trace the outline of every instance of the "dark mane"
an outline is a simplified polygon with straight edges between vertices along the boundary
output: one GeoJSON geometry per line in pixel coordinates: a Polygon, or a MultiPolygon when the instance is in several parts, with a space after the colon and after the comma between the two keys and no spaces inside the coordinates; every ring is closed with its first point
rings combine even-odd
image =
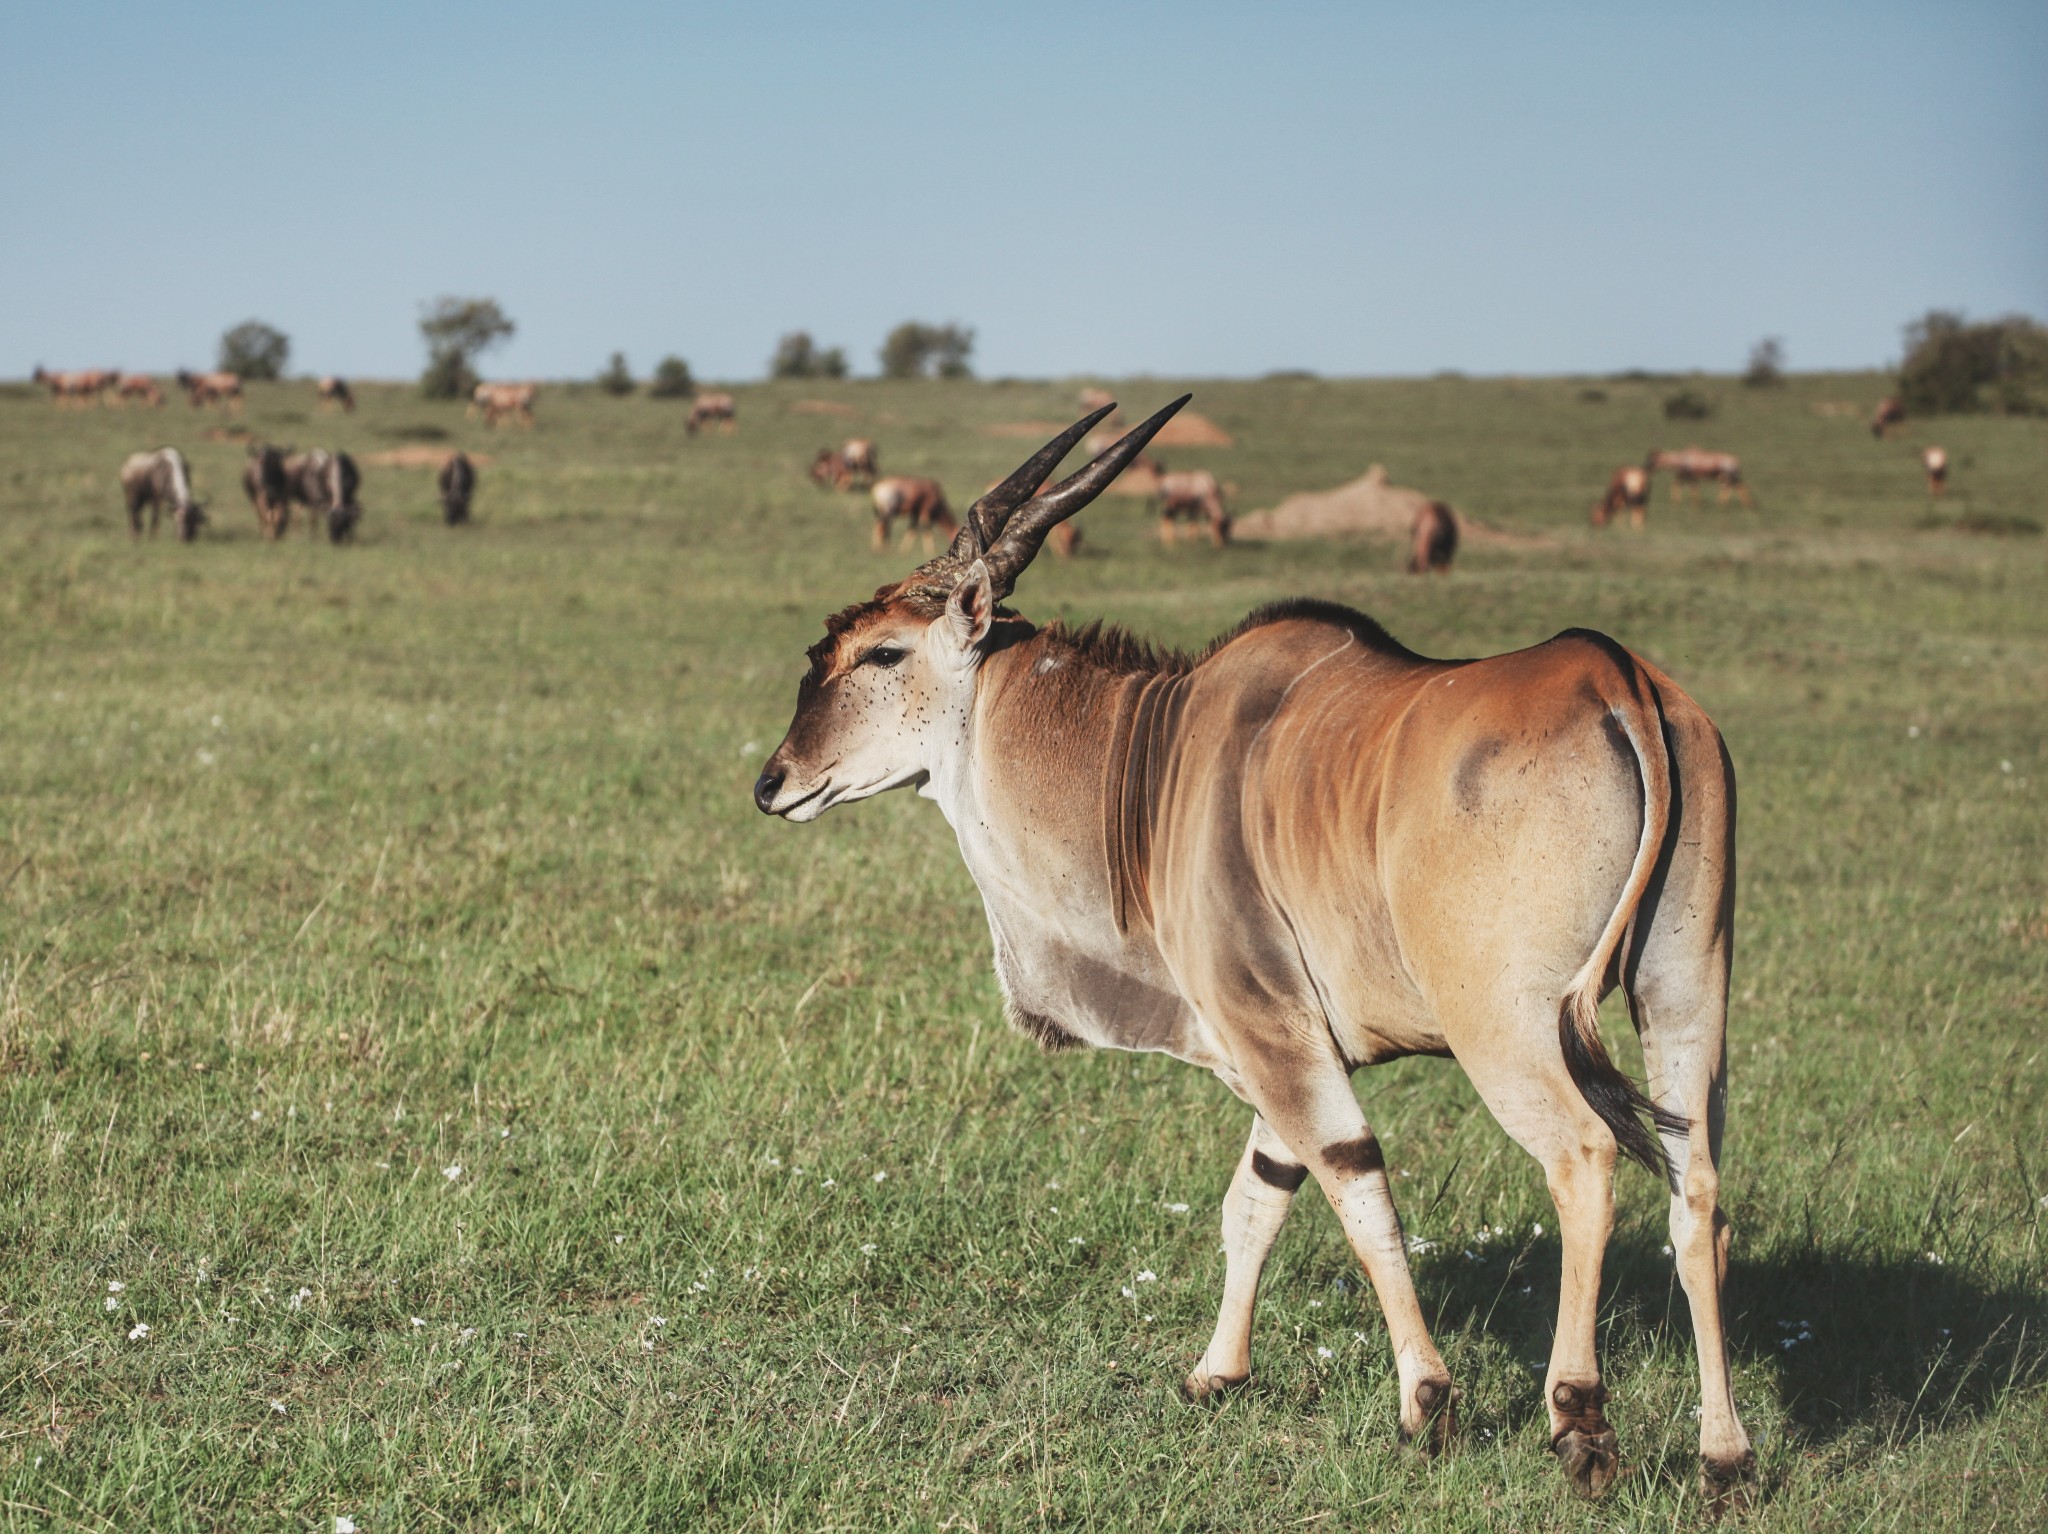
{"type": "Polygon", "coordinates": [[[1261,606],[1194,654],[1156,645],[1120,626],[1094,621],[1074,630],[1056,621],[1041,631],[1045,640],[1076,654],[1078,658],[1114,674],[1180,675],[1203,663],[1233,641],[1260,627],[1296,619],[1328,624],[1348,631],[1363,645],[1393,657],[1418,658],[1370,616],[1342,604],[1314,598],[1296,598],[1261,606]]]}

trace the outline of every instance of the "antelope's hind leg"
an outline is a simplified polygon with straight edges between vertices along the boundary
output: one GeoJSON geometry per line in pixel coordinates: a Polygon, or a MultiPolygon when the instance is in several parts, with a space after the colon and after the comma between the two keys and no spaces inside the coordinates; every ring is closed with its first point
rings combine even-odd
{"type": "Polygon", "coordinates": [[[1260,1117],[1255,1116],[1248,1141],[1222,1205],[1222,1236],[1226,1258],[1225,1288],[1214,1335],[1201,1359],[1184,1382],[1183,1392],[1190,1401],[1208,1400],[1249,1379],[1251,1335],[1258,1284],[1269,1253],[1308,1170],[1260,1117]]]}

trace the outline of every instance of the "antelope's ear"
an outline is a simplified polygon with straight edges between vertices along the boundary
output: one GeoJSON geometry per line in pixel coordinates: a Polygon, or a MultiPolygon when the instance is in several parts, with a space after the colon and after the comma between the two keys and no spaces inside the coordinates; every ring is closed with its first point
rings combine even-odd
{"type": "Polygon", "coordinates": [[[995,604],[993,577],[983,559],[977,558],[954,587],[947,600],[946,617],[951,631],[964,648],[975,648],[986,638],[991,628],[995,604]]]}

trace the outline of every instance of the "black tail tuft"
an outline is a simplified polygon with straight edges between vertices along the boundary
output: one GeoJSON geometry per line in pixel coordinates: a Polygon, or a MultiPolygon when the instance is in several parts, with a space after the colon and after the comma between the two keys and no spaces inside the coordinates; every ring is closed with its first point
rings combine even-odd
{"type": "Polygon", "coordinates": [[[1620,1152],[1663,1179],[1668,1171],[1663,1146],[1642,1121],[1646,1115],[1657,1131],[1685,1135],[1689,1126],[1685,1119],[1657,1105],[1613,1063],[1600,1040],[1590,1006],[1582,1020],[1575,1002],[1568,998],[1560,1014],[1560,1038],[1568,1072],[1588,1104],[1614,1135],[1620,1152]]]}

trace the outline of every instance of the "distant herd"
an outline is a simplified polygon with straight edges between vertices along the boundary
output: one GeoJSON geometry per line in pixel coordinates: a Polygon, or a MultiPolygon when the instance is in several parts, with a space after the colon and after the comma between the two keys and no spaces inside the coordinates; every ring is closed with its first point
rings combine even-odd
{"type": "MultiPolygon", "coordinates": [[[[288,530],[294,506],[303,508],[310,534],[325,528],[332,543],[348,542],[362,516],[359,469],[347,452],[318,449],[299,452],[262,443],[251,444],[241,480],[265,539],[276,540],[288,530]]],[[[877,443],[861,436],[817,451],[807,473],[820,488],[867,492],[873,511],[873,547],[886,550],[899,522],[904,544],[919,538],[928,552],[939,534],[951,537],[959,525],[940,482],[925,476],[882,475],[877,443]]],[[[1712,482],[1718,506],[1736,498],[1753,510],[1755,502],[1736,455],[1689,446],[1678,450],[1651,450],[1640,463],[1617,467],[1591,513],[1592,525],[1603,528],[1625,515],[1633,529],[1645,528],[1655,474],[1669,474],[1674,507],[1712,482]]],[[[193,495],[190,467],[181,451],[167,447],[132,454],[122,465],[120,479],[132,533],[154,532],[161,517],[169,517],[179,538],[191,542],[206,522],[205,504],[193,495]]],[[[1186,531],[1226,548],[1233,532],[1223,484],[1207,469],[1172,471],[1142,452],[1129,467],[1152,480],[1149,496],[1163,543],[1172,544],[1186,531]]],[[[165,404],[166,392],[154,377],[110,368],[54,372],[38,366],[32,376],[58,406],[165,404]]],[[[1460,544],[1458,515],[1441,500],[1419,506],[1410,531],[1408,571],[1417,574],[1449,571],[1460,544]]],[[[479,382],[470,395],[469,414],[489,426],[533,427],[539,384],[479,382]]],[[[179,371],[173,380],[193,409],[215,406],[233,413],[243,409],[243,378],[230,371],[179,371]]],[[[467,524],[478,477],[474,460],[456,451],[439,464],[436,484],[446,525],[467,524]]],[[[691,402],[684,429],[693,436],[709,425],[728,435],[737,428],[737,405],[731,393],[700,391],[691,402]]],[[[1928,444],[1920,454],[1930,496],[1943,495],[1951,463],[1945,448],[1928,444]]],[[[353,413],[356,399],[347,379],[330,375],[317,379],[316,402],[353,413]]],[[[1907,418],[1901,400],[1889,396],[1879,403],[1869,423],[1873,437],[1886,440],[1907,418]]],[[[1066,521],[1049,540],[1056,555],[1071,556],[1080,542],[1080,528],[1066,521]]],[[[1081,390],[1083,409],[1100,408],[1110,397],[1094,388],[1081,390]]]]}

